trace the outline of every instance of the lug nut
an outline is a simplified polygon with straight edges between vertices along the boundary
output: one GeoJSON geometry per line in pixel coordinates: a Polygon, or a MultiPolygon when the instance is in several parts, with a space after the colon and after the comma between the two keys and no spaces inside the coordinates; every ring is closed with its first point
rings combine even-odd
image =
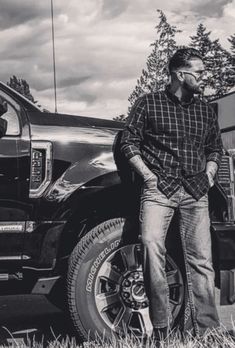
{"type": "Polygon", "coordinates": [[[139,273],[134,273],[134,279],[139,279],[139,273]]]}
{"type": "Polygon", "coordinates": [[[124,292],[123,295],[125,298],[129,297],[129,293],[128,292],[124,292]]]}
{"type": "Polygon", "coordinates": [[[131,285],[130,281],[126,279],[124,282],[124,286],[129,287],[131,285]]]}

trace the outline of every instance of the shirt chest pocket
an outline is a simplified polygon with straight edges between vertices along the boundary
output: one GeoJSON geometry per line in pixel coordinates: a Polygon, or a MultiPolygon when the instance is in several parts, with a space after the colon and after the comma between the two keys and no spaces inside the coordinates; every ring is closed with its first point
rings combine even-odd
{"type": "Polygon", "coordinates": [[[198,143],[204,143],[208,130],[208,117],[206,112],[201,112],[203,111],[199,108],[193,105],[188,108],[179,108],[181,109],[179,115],[180,117],[181,115],[181,120],[184,134],[192,141],[198,143]]]}
{"type": "Polygon", "coordinates": [[[198,143],[204,143],[205,141],[208,130],[208,126],[206,122],[202,122],[197,121],[193,122],[190,122],[187,126],[187,121],[186,124],[186,133],[188,133],[190,138],[195,142],[198,143]]]}
{"type": "Polygon", "coordinates": [[[175,117],[169,117],[171,116],[166,114],[164,115],[160,114],[162,113],[157,114],[153,116],[150,115],[148,119],[148,133],[152,133],[154,135],[170,135],[175,136],[179,133],[180,129],[180,125],[178,121],[175,117]]]}

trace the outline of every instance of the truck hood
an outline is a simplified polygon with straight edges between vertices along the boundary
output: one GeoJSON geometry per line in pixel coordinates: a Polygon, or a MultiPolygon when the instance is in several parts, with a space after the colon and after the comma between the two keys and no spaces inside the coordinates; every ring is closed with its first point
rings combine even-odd
{"type": "Polygon", "coordinates": [[[28,114],[31,124],[50,126],[57,125],[55,126],[70,127],[90,127],[107,128],[122,129],[124,124],[121,122],[110,120],[92,117],[84,116],[80,116],[65,114],[42,112],[29,112],[28,114]]]}
{"type": "Polygon", "coordinates": [[[111,145],[112,144],[117,133],[123,125],[123,123],[110,120],[78,116],[61,114],[39,113],[31,113],[29,114],[31,129],[31,140],[41,140],[55,142],[59,142],[64,144],[76,142],[89,144],[111,145]]]}

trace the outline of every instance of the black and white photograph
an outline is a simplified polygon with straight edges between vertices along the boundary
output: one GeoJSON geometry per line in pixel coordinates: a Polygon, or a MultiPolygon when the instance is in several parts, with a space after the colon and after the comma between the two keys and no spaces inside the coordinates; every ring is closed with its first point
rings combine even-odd
{"type": "Polygon", "coordinates": [[[235,26],[235,0],[80,0],[0,0],[0,310],[0,347],[65,348],[235,348],[235,26]]]}

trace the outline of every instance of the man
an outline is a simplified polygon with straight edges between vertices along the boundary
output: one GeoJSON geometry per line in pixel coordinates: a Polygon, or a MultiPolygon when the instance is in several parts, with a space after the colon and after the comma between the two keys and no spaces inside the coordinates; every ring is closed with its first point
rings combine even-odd
{"type": "Polygon", "coordinates": [[[208,198],[207,194],[210,187],[214,185],[214,178],[219,166],[223,149],[216,115],[208,104],[195,96],[203,92],[202,78],[204,71],[204,67],[202,59],[198,51],[192,48],[182,48],[177,51],[169,61],[169,70],[171,78],[170,84],[165,91],[147,94],[138,99],[130,114],[124,129],[121,141],[121,149],[129,163],[142,179],[142,186],[140,204],[140,226],[146,259],[144,275],[146,288],[149,299],[149,310],[153,328],[153,334],[157,338],[166,336],[171,323],[168,289],[165,271],[165,238],[171,220],[176,209],[179,211],[179,219],[180,233],[184,255],[191,320],[195,334],[200,335],[208,328],[219,327],[219,321],[214,300],[214,273],[212,265],[210,227],[208,208],[208,198]]]}

